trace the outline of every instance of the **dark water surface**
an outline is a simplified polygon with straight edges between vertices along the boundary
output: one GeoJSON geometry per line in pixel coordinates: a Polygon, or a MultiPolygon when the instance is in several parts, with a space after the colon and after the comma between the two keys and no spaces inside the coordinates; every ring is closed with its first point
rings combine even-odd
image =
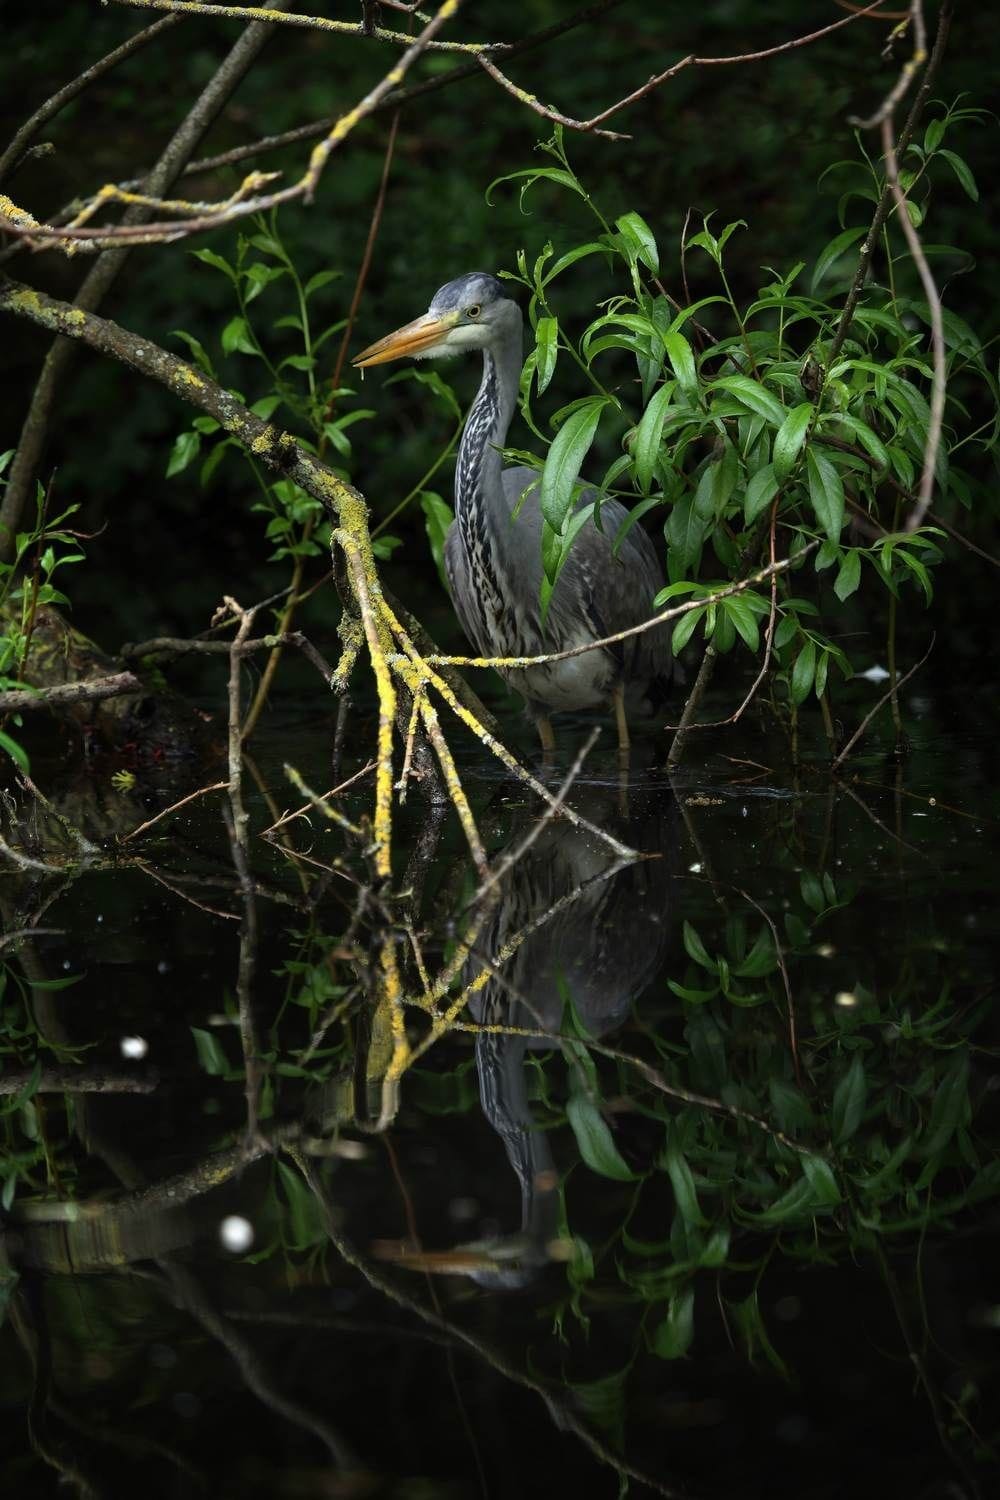
{"type": "MultiPolygon", "coordinates": [[[[0,1370],[6,1495],[397,1497],[672,1494],[696,1497],[985,1496],[996,1493],[1000,1374],[996,798],[994,707],[979,700],[960,716],[941,682],[904,700],[912,753],[898,764],[879,734],[834,782],[812,743],[796,764],[785,739],[756,718],[696,741],[672,783],[655,742],[638,746],[626,787],[608,751],[594,750],[567,798],[573,809],[645,858],[623,860],[596,835],[558,818],[538,825],[539,803],[470,745],[459,764],[497,880],[485,899],[456,820],[435,817],[415,786],[398,817],[391,890],[377,890],[362,838],[312,812],[262,839],[261,830],[305,801],[282,774],[288,759],[316,792],[329,790],[331,719],[277,714],[246,782],[255,899],[250,913],[221,814],[224,792],[206,794],[128,843],[122,836],[196,786],[225,779],[225,762],[177,769],[138,765],[132,788],[112,781],[115,765],[35,767],[39,786],[96,848],[83,854],[57,820],[15,789],[3,835],[23,860],[3,864],[3,1113],[0,1370]]],[[[371,774],[333,802],[355,824],[370,811],[371,774]]],[[[857,681],[848,700],[858,719],[883,689],[857,681]]]]}

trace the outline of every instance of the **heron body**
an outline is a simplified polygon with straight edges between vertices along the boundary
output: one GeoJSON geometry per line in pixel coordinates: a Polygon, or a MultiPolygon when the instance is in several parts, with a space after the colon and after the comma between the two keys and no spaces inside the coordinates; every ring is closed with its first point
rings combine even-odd
{"type": "MultiPolygon", "coordinates": [[[[536,470],[525,466],[504,469],[501,455],[517,398],[523,353],[523,324],[520,310],[494,276],[476,272],[457,278],[437,291],[426,314],[366,349],[354,363],[362,368],[406,355],[421,358],[481,349],[484,376],[465,423],[455,473],[455,519],[446,539],[445,562],[452,598],[462,627],[482,656],[510,658],[558,653],[590,644],[646,621],[664,577],[650,539],[638,525],[631,528],[615,553],[612,543],[628,512],[616,500],[603,500],[600,529],[593,521],[582,525],[552,592],[544,627],[541,619],[542,525],[536,470]]],[[[648,718],[666,694],[672,667],[668,628],[660,625],[617,644],[539,666],[500,668],[506,680],[525,698],[547,748],[553,741],[547,714],[615,705],[621,745],[628,746],[627,714],[648,718]]],[[[593,506],[595,491],[582,494],[578,507],[593,506]]]]}

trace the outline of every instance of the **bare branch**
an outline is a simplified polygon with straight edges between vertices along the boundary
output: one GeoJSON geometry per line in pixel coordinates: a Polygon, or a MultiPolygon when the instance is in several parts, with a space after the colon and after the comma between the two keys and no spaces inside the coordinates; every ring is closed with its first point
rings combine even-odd
{"type": "Polygon", "coordinates": [[[59,708],[83,702],[97,701],[141,691],[144,684],[133,673],[127,672],[39,689],[13,690],[0,692],[0,713],[59,708]]]}

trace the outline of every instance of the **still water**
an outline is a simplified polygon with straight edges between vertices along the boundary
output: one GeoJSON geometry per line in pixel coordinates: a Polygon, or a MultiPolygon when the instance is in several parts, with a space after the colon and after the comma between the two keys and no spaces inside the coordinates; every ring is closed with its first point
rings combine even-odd
{"type": "MultiPolygon", "coordinates": [[[[411,786],[397,820],[391,884],[379,887],[370,860],[371,772],[346,755],[333,823],[287,780],[287,760],[316,793],[330,790],[331,720],[277,713],[245,778],[251,867],[242,877],[223,818],[225,791],[207,792],[130,839],[129,832],[198,787],[225,779],[225,763],[134,767],[131,785],[111,763],[36,767],[50,809],[15,788],[6,810],[3,874],[2,1167],[0,1382],[4,1495],[372,1497],[413,1500],[550,1496],[826,1497],[905,1496],[953,1500],[996,1493],[1000,1348],[996,831],[993,725],[952,714],[945,688],[928,687],[904,703],[912,749],[901,763],[878,733],[833,781],[817,746],[791,747],[759,717],[697,740],[671,779],[656,741],[637,746],[627,779],[598,743],[565,798],[589,827],[553,816],[470,743],[458,763],[490,862],[484,880],[456,824],[411,786]]],[[[879,690],[852,683],[859,718],[879,690]]],[[[539,770],[557,790],[569,761],[539,770]]]]}

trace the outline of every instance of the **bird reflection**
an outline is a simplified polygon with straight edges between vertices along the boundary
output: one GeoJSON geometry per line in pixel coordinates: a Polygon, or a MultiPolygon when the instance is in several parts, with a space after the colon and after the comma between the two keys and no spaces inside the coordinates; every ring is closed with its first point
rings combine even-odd
{"type": "MultiPolygon", "coordinates": [[[[577,811],[648,857],[625,863],[586,831],[554,819],[502,878],[488,918],[465,969],[467,984],[487,969],[485,984],[470,998],[469,1015],[483,1028],[476,1037],[476,1061],[482,1109],[501,1141],[521,1190],[520,1230],[436,1254],[397,1257],[415,1268],[467,1276],[495,1289],[525,1286],[550,1259],[566,1259],[572,1247],[560,1238],[560,1182],[547,1133],[534,1119],[528,1093],[528,1051],[559,1048],[572,1029],[566,1025],[569,1006],[579,1027],[595,1040],[620,1026],[660,966],[669,932],[677,809],[668,791],[639,784],[630,790],[628,815],[622,816],[616,787],[575,785],[572,800],[577,811]]],[[[494,869],[524,840],[524,826],[493,857],[494,869]]]]}

